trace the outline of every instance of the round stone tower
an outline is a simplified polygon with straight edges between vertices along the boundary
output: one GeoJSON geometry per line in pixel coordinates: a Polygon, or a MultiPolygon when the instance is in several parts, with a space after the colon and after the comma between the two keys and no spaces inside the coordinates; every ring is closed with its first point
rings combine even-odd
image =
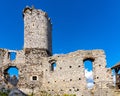
{"type": "Polygon", "coordinates": [[[52,29],[52,26],[50,20],[47,15],[47,13],[46,13],[41,10],[34,9],[34,8],[27,7],[23,10],[24,24],[24,49],[30,49],[37,48],[38,49],[47,51],[48,55],[51,55],[52,53],[52,41],[51,37],[52,31],[51,33],[52,29]]]}

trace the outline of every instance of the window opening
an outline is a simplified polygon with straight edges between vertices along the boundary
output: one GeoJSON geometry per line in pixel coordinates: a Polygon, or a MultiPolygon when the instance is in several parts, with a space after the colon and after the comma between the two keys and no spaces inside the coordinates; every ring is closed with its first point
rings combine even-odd
{"type": "Polygon", "coordinates": [[[14,66],[12,66],[8,67],[5,71],[4,69],[4,77],[6,81],[10,83],[14,86],[16,86],[19,80],[19,75],[18,77],[19,72],[18,68],[14,66]]]}
{"type": "Polygon", "coordinates": [[[120,76],[120,69],[117,74],[119,74],[120,76]]]}
{"type": "Polygon", "coordinates": [[[37,76],[33,76],[32,79],[33,80],[37,80],[37,76]]]}
{"type": "Polygon", "coordinates": [[[56,62],[55,62],[51,64],[51,70],[54,71],[56,70],[56,62]]]}
{"type": "Polygon", "coordinates": [[[91,89],[91,87],[92,89],[94,85],[93,72],[92,60],[93,61],[92,59],[87,59],[85,60],[84,61],[85,75],[87,84],[87,88],[91,89]]]}
{"type": "Polygon", "coordinates": [[[112,74],[114,85],[115,87],[116,83],[116,75],[115,70],[112,70],[112,74]]]}
{"type": "Polygon", "coordinates": [[[10,56],[10,60],[15,60],[16,58],[16,52],[10,52],[9,55],[10,56]]]}

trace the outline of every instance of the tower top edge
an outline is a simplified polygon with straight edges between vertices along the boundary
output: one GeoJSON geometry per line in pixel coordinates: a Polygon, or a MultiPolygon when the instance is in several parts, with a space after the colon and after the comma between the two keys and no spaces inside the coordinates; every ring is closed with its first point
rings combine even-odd
{"type": "Polygon", "coordinates": [[[47,13],[41,9],[36,9],[33,5],[32,7],[26,6],[23,10],[23,15],[25,15],[27,13],[31,13],[32,14],[34,12],[38,14],[47,16],[47,13]]]}

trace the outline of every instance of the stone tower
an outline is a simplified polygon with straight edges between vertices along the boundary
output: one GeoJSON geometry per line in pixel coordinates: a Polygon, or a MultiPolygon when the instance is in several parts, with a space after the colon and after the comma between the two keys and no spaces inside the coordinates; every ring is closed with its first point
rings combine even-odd
{"type": "Polygon", "coordinates": [[[21,65],[24,66],[24,67],[20,74],[23,76],[21,77],[20,75],[19,84],[17,84],[21,87],[22,84],[22,89],[26,91],[26,92],[28,91],[24,89],[31,89],[31,86],[35,85],[35,90],[41,89],[41,87],[43,83],[43,73],[44,65],[42,63],[42,58],[44,57],[48,57],[52,55],[52,45],[51,32],[52,28],[50,20],[47,15],[46,13],[41,10],[36,9],[28,7],[27,7],[23,10],[24,24],[24,64],[21,65]],[[25,76],[22,75],[25,74],[25,76]]]}
{"type": "Polygon", "coordinates": [[[50,55],[52,54],[52,41],[51,36],[52,26],[50,22],[50,20],[47,15],[47,13],[46,13],[41,10],[34,9],[34,8],[27,7],[23,10],[24,22],[24,46],[25,50],[27,48],[34,48],[41,49],[43,52],[43,50],[47,52],[49,56],[50,55]]]}

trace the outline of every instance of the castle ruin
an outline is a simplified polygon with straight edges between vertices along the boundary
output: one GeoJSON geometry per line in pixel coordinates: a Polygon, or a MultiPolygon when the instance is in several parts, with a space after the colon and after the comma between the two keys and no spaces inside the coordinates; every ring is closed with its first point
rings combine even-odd
{"type": "Polygon", "coordinates": [[[80,50],[66,54],[62,54],[52,55],[52,25],[50,20],[48,17],[47,13],[46,13],[41,10],[34,9],[34,8],[27,7],[23,10],[24,26],[24,46],[23,50],[16,50],[0,49],[0,76],[2,80],[1,81],[8,85],[14,86],[18,88],[24,92],[24,93],[28,94],[32,92],[31,87],[36,93],[40,91],[45,91],[51,94],[75,94],[78,96],[114,96],[112,93],[110,88],[112,87],[114,82],[113,81],[111,70],[110,68],[106,68],[106,56],[104,51],[102,50],[80,50]],[[87,84],[85,76],[85,70],[84,63],[86,60],[90,60],[92,62],[93,66],[93,70],[94,86],[92,90],[91,92],[87,87],[87,84]],[[16,67],[19,71],[19,80],[17,84],[11,84],[8,80],[8,76],[7,70],[12,67],[16,67]],[[12,52],[16,54],[16,56],[15,60],[10,60],[12,52]],[[105,94],[109,94],[110,95],[105,95],[105,94]],[[99,94],[104,94],[102,95],[99,94]]]}

